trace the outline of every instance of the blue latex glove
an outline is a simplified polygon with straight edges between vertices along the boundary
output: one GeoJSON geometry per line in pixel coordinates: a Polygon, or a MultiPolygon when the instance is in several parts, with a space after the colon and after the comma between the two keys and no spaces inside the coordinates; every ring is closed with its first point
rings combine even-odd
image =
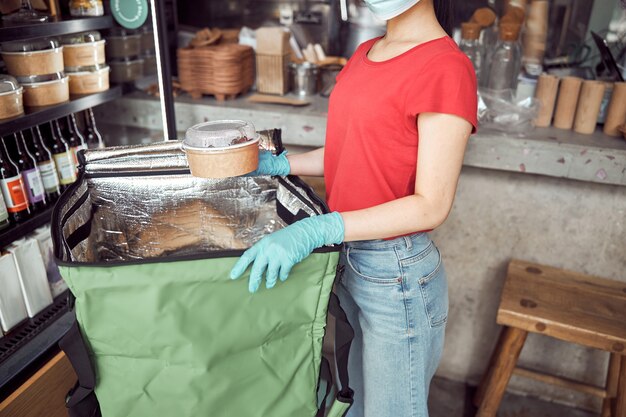
{"type": "Polygon", "coordinates": [[[259,152],[259,163],[257,169],[246,176],[260,176],[264,175],[279,176],[285,176],[289,175],[291,170],[289,162],[287,158],[287,151],[284,151],[278,155],[274,155],[271,151],[261,150],[259,152]]]}
{"type": "Polygon", "coordinates": [[[249,282],[249,290],[252,294],[257,291],[261,283],[264,274],[266,270],[266,289],[274,287],[279,277],[282,282],[286,280],[293,266],[308,256],[314,249],[326,245],[342,243],[344,238],[344,224],[341,216],[337,211],[333,213],[315,216],[298,221],[287,227],[264,237],[245,252],[232,269],[230,275],[231,279],[238,279],[245,271],[250,264],[254,262],[251,270],[249,282]]]}

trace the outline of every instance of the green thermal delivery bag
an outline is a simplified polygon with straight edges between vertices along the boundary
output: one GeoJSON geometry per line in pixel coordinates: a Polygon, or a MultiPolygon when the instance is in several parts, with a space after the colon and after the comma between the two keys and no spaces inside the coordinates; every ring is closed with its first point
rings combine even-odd
{"type": "MultiPolygon", "coordinates": [[[[255,295],[247,291],[248,270],[240,280],[231,280],[228,274],[242,252],[265,235],[305,217],[329,212],[324,203],[297,177],[240,177],[216,180],[191,177],[179,142],[174,142],[88,151],[81,155],[80,178],[62,195],[53,213],[55,256],[73,297],[76,323],[60,343],[80,378],[66,402],[72,417],[303,417],[344,416],[353,398],[347,382],[347,356],[352,332],[332,290],[337,271],[339,246],[319,248],[292,269],[289,279],[268,291],[263,285],[255,295]],[[330,366],[321,354],[328,309],[336,313],[338,335],[335,341],[335,367],[342,386],[328,410],[325,399],[317,401],[320,378],[331,380],[330,366]]],[[[270,148],[276,140],[276,131],[269,131],[261,142],[270,148]]],[[[332,386],[326,382],[326,396],[332,386]]]]}

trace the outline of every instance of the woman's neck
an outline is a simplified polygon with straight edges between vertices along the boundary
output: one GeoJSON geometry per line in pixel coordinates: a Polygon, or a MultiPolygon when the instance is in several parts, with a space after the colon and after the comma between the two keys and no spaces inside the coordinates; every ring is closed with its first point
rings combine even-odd
{"type": "Polygon", "coordinates": [[[432,0],[422,0],[405,12],[387,22],[387,32],[385,36],[387,42],[410,42],[421,43],[448,35],[439,23],[436,17],[433,5],[432,0]]]}

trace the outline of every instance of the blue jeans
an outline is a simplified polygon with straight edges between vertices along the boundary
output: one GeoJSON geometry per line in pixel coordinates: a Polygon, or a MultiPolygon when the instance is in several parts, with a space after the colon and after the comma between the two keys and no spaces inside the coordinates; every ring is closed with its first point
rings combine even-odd
{"type": "Polygon", "coordinates": [[[349,368],[350,384],[355,392],[355,402],[346,417],[428,417],[427,401],[430,383],[441,358],[448,310],[448,293],[446,276],[439,252],[427,233],[417,233],[412,235],[391,240],[376,240],[345,243],[340,260],[344,270],[337,286],[337,292],[341,303],[355,332],[355,337],[350,351],[349,368]]]}

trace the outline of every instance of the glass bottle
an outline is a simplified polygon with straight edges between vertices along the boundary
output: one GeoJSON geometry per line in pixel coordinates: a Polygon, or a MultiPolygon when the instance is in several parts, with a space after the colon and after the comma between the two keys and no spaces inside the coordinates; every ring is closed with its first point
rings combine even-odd
{"type": "Polygon", "coordinates": [[[50,122],[51,128],[51,135],[50,142],[52,155],[57,167],[61,189],[62,191],[77,180],[76,171],[70,149],[63,137],[61,131],[58,121],[55,120],[50,122]]]}
{"type": "Polygon", "coordinates": [[[481,77],[481,73],[483,60],[481,47],[479,43],[479,39],[481,31],[481,26],[477,23],[465,22],[467,23],[462,23],[462,39],[459,46],[461,50],[465,53],[472,62],[478,81],[481,77]]]}
{"type": "Polygon", "coordinates": [[[517,41],[520,28],[520,24],[502,23],[500,26],[500,38],[492,59],[489,69],[488,84],[488,88],[498,97],[505,99],[512,99],[515,93],[517,87],[518,77],[521,67],[521,48],[517,41]]]}
{"type": "Polygon", "coordinates": [[[3,140],[2,146],[0,146],[0,188],[5,201],[11,222],[18,223],[25,221],[30,217],[30,210],[26,193],[18,168],[9,157],[6,145],[6,140],[3,140]]]}
{"type": "Polygon", "coordinates": [[[43,184],[46,194],[48,202],[51,203],[57,200],[60,195],[60,185],[55,162],[50,151],[45,145],[39,126],[35,125],[31,130],[32,141],[30,141],[30,150],[36,161],[41,174],[43,184]]]}
{"type": "Polygon", "coordinates": [[[102,137],[100,133],[97,129],[94,114],[92,108],[88,108],[84,113],[85,121],[85,134],[88,147],[94,149],[100,149],[105,147],[102,137]]]}
{"type": "Polygon", "coordinates": [[[38,212],[44,210],[47,205],[45,190],[43,186],[42,178],[35,159],[27,150],[25,144],[25,140],[22,132],[14,133],[16,156],[15,161],[17,165],[25,187],[29,203],[33,212],[38,212]]]}
{"type": "Polygon", "coordinates": [[[72,149],[76,165],[77,166],[79,165],[78,154],[81,150],[87,149],[87,145],[84,136],[80,132],[77,125],[76,119],[74,114],[70,114],[67,118],[67,125],[69,134],[73,137],[73,142],[70,143],[75,143],[75,145],[72,149]]]}

